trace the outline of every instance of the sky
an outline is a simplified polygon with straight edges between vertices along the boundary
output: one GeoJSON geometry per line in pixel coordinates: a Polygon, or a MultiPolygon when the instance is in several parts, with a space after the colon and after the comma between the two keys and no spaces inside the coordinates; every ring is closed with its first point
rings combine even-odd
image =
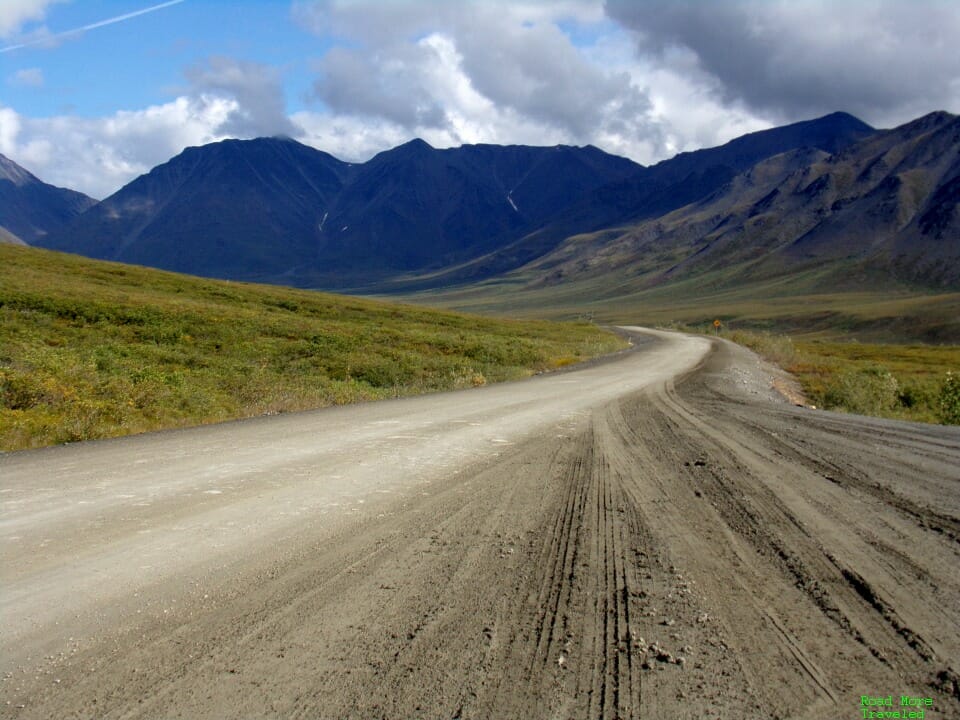
{"type": "Polygon", "coordinates": [[[231,138],[286,135],[354,163],[419,136],[437,148],[471,143],[592,145],[647,165],[688,150],[718,145],[745,133],[845,110],[876,127],[892,127],[938,109],[960,113],[960,0],[0,0],[0,152],[49,183],[78,190],[100,199],[188,147],[231,138]]]}

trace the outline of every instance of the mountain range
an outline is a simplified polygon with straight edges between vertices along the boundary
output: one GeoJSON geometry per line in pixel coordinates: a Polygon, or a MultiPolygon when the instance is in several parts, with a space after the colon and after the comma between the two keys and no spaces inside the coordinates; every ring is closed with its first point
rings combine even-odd
{"type": "Polygon", "coordinates": [[[24,241],[43,247],[211,277],[353,291],[406,292],[506,278],[532,289],[610,278],[627,293],[700,277],[711,288],[779,278],[814,267],[824,287],[893,285],[942,290],[960,287],[960,118],[940,111],[891,130],[878,131],[844,112],[747,135],[719,147],[689,152],[648,167],[594,148],[473,145],[438,150],[418,139],[384,152],[363,163],[349,163],[287,138],[231,140],[190,148],[99,202],[45,185],[4,157],[0,168],[0,225],[24,241]]]}
{"type": "Polygon", "coordinates": [[[379,154],[364,164],[351,164],[287,138],[263,138],[244,141],[230,140],[188,150],[132,182],[38,244],[48,248],[213,277],[329,287],[366,284],[401,274],[441,268],[485,255],[545,224],[558,212],[604,184],[629,176],[637,167],[633,162],[592,148],[544,148],[480,145],[438,151],[419,139],[379,154]]]}
{"type": "Polygon", "coordinates": [[[527,270],[539,274],[540,282],[567,282],[614,273],[632,277],[635,290],[698,276],[717,285],[734,285],[817,269],[822,289],[866,287],[885,280],[934,288],[960,288],[960,118],[940,111],[888,131],[874,133],[833,153],[807,146],[764,159],[700,199],[677,210],[600,233],[580,235],[537,259],[527,270]]]}

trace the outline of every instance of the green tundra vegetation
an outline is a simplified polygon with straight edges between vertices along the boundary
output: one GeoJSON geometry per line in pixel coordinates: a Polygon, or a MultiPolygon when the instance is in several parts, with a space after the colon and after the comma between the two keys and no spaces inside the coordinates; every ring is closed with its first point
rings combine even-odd
{"type": "Polygon", "coordinates": [[[517,271],[506,277],[465,286],[425,291],[407,296],[408,300],[451,307],[470,312],[501,312],[510,306],[523,315],[558,319],[588,315],[603,323],[660,326],[691,332],[713,332],[712,320],[720,317],[724,327],[721,335],[753,348],[798,377],[812,405],[836,410],[918,421],[960,424],[960,292],[909,286],[869,272],[853,263],[809,269],[767,279],[749,280],[749,268],[740,265],[716,269],[676,281],[644,284],[643,278],[631,278],[627,268],[549,284],[532,271],[517,271]]]}
{"type": "Polygon", "coordinates": [[[625,341],[588,323],[559,323],[495,319],[308,291],[204,279],[0,243],[0,450],[6,451],[261,415],[472,386],[524,377],[623,348],[625,341]]]}
{"type": "Polygon", "coordinates": [[[736,330],[722,334],[735,342],[749,347],[794,375],[800,382],[807,397],[816,407],[881,417],[948,424],[960,424],[960,346],[876,344],[795,338],[780,334],[736,330]]]}
{"type": "Polygon", "coordinates": [[[511,304],[521,314],[559,319],[589,315],[604,323],[658,326],[689,332],[713,332],[712,319],[723,319],[722,336],[753,348],[797,377],[812,405],[842,411],[917,421],[960,424],[960,292],[937,293],[916,289],[884,288],[874,291],[824,293],[811,273],[780,280],[748,284],[735,289],[711,292],[705,279],[703,288],[688,280],[632,294],[619,290],[615,276],[534,288],[520,282],[490,281],[463,288],[444,289],[409,295],[408,300],[431,304],[443,304],[474,312],[503,312],[511,304]]]}

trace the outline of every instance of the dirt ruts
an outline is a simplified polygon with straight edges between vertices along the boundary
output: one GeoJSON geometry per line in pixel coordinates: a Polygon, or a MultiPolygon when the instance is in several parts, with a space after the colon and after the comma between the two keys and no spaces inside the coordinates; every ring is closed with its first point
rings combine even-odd
{"type": "Polygon", "coordinates": [[[521,441],[497,435],[497,453],[445,470],[439,480],[368,498],[362,509],[331,525],[306,512],[295,529],[190,578],[180,575],[151,587],[153,603],[143,613],[112,616],[105,607],[100,625],[71,645],[40,658],[4,664],[0,716],[12,718],[613,718],[860,718],[860,695],[931,697],[927,718],[960,718],[957,670],[960,647],[960,430],[843,416],[800,408],[776,399],[768,369],[746,350],[718,341],[695,370],[560,416],[521,441]]]}

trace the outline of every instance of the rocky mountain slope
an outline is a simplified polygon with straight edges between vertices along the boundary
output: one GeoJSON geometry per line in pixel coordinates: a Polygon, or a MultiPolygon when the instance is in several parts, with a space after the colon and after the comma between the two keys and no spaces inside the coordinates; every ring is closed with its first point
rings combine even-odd
{"type": "MultiPolygon", "coordinates": [[[[530,288],[584,282],[588,296],[594,283],[633,292],[695,279],[705,288],[736,287],[806,273],[805,290],[887,287],[954,288],[960,285],[960,119],[941,111],[888,131],[876,131],[844,112],[744,136],[719,147],[686,153],[648,168],[590,147],[465,146],[440,151],[417,139],[354,165],[289,139],[230,140],[187,150],[47,235],[28,235],[7,224],[13,234],[41,246],[205,276],[313,287],[403,292],[513,277],[530,288]]],[[[36,187],[40,182],[8,163],[6,187],[36,187]]]]}
{"type": "Polygon", "coordinates": [[[793,274],[812,268],[835,270],[821,273],[821,281],[826,289],[848,289],[889,282],[948,288],[960,286],[960,118],[940,111],[888,131],[876,133],[835,153],[806,148],[775,155],[735,177],[707,197],[667,214],[617,229],[575,237],[526,268],[543,283],[567,282],[614,273],[631,277],[635,290],[700,276],[715,285],[734,285],[793,274]]]}
{"type": "Polygon", "coordinates": [[[748,134],[720,146],[681,154],[649,167],[639,167],[627,177],[601,186],[553,216],[541,227],[515,241],[469,263],[449,268],[420,282],[400,282],[399,287],[411,289],[479,281],[517,268],[548,254],[569,237],[662,216],[708,196],[754,165],[776,155],[795,150],[816,150],[826,153],[833,153],[872,135],[876,131],[850,114],[837,112],[821,118],[748,134]]]}
{"type": "Polygon", "coordinates": [[[0,154],[0,242],[23,241],[30,243],[38,242],[95,204],[95,200],[81,193],[53,186],[43,182],[4,155],[0,154]]]}
{"type": "Polygon", "coordinates": [[[327,154],[288,140],[261,139],[248,141],[231,140],[187,150],[135,180],[91,209],[60,233],[36,243],[43,247],[72,252],[94,258],[116,260],[204,276],[243,279],[266,275],[281,283],[285,272],[293,274],[316,258],[318,227],[324,211],[342,189],[351,167],[327,154]]]}

